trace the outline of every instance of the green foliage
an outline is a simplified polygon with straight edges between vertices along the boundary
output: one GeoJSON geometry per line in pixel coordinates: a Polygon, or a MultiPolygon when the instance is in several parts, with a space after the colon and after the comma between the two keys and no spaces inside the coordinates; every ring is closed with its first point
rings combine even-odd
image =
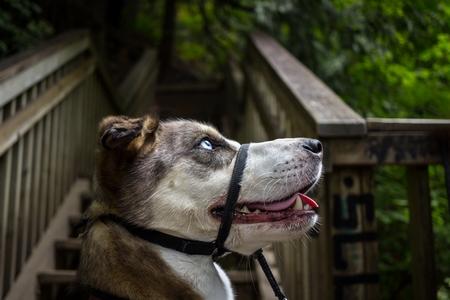
{"type": "MultiPolygon", "coordinates": [[[[411,299],[411,288],[409,278],[410,274],[411,256],[409,247],[411,236],[408,230],[409,218],[408,204],[406,196],[405,168],[392,166],[382,168],[376,173],[375,184],[376,188],[375,195],[377,211],[378,228],[381,238],[379,242],[381,283],[382,299],[411,299]]],[[[450,254],[448,250],[450,246],[450,217],[448,212],[447,195],[444,186],[444,169],[440,166],[430,166],[428,171],[430,178],[432,216],[434,229],[437,273],[439,290],[439,300],[447,299],[450,294],[450,254]]]]}
{"type": "Polygon", "coordinates": [[[7,56],[27,48],[37,43],[38,41],[51,35],[53,31],[51,26],[43,19],[40,7],[31,0],[4,0],[0,2],[0,58],[7,56]]]}
{"type": "Polygon", "coordinates": [[[131,28],[147,36],[150,40],[155,41],[155,44],[159,42],[161,38],[161,32],[162,22],[164,10],[164,1],[140,1],[139,6],[139,10],[135,18],[134,24],[129,24],[131,28]]]}
{"type": "MultiPolygon", "coordinates": [[[[245,34],[255,27],[256,18],[244,8],[237,8],[225,1],[209,0],[193,0],[191,1],[177,1],[177,13],[175,51],[176,55],[184,61],[194,66],[207,76],[214,76],[226,62],[230,55],[240,56],[239,51],[245,47],[245,34]]],[[[161,39],[161,30],[164,11],[164,0],[142,1],[140,12],[133,27],[146,35],[157,44],[161,39]]]]}

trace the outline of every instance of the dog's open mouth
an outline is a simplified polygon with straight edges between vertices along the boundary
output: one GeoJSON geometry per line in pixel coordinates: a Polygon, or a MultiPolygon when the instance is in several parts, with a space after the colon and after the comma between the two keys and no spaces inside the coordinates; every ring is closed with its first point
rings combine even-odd
{"type": "MultiPolygon", "coordinates": [[[[255,223],[274,222],[289,219],[299,218],[314,215],[319,206],[314,200],[302,193],[298,192],[288,197],[277,201],[267,202],[258,202],[238,203],[235,208],[233,216],[233,223],[255,223]]],[[[219,219],[223,216],[224,206],[219,206],[212,209],[211,212],[213,216],[219,219]]]]}

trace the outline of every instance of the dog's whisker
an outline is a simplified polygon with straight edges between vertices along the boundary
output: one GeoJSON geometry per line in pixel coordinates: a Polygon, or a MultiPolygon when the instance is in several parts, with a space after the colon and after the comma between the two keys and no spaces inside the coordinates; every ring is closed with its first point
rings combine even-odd
{"type": "Polygon", "coordinates": [[[281,179],[278,179],[274,182],[273,183],[268,191],[267,198],[268,198],[277,185],[279,181],[280,183],[281,179]]]}

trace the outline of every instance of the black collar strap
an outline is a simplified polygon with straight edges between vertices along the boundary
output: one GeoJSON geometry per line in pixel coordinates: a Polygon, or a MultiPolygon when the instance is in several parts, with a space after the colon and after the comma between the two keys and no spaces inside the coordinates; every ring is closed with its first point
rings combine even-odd
{"type": "Polygon", "coordinates": [[[215,241],[208,242],[186,239],[168,234],[158,231],[141,227],[131,223],[124,219],[112,214],[105,214],[98,217],[98,220],[104,221],[111,221],[122,226],[124,228],[131,234],[149,242],[171,249],[191,255],[213,255],[216,248],[215,241]]]}
{"type": "Polygon", "coordinates": [[[228,190],[227,196],[223,213],[220,226],[217,237],[215,242],[217,251],[213,256],[214,259],[221,256],[228,251],[224,246],[224,244],[229,234],[231,228],[233,217],[234,209],[240,193],[241,185],[242,178],[245,167],[248,154],[249,144],[242,144],[236,156],[236,160],[229,185],[228,190]]]}
{"type": "MultiPolygon", "coordinates": [[[[187,239],[174,236],[157,231],[140,227],[129,222],[115,215],[109,214],[98,216],[98,220],[115,222],[123,227],[132,234],[152,243],[181,252],[192,255],[212,255],[214,260],[231,250],[225,249],[224,245],[229,234],[232,225],[234,209],[240,193],[242,179],[248,154],[249,144],[242,144],[236,156],[236,160],[230,181],[225,205],[217,237],[215,241],[206,242],[187,239]]],[[[261,248],[251,256],[258,260],[277,298],[281,300],[287,300],[277,283],[264,257],[261,248]]]]}

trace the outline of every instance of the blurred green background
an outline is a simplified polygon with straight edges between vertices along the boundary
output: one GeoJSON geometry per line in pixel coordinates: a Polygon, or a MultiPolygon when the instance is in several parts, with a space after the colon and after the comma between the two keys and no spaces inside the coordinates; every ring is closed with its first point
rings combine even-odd
{"type": "MultiPolygon", "coordinates": [[[[363,116],[394,117],[450,118],[450,1],[418,0],[414,1],[400,0],[381,1],[377,0],[283,0],[276,1],[212,0],[177,1],[173,0],[111,1],[108,20],[115,26],[139,36],[160,50],[160,57],[170,65],[183,65],[198,81],[221,78],[227,60],[231,57],[241,58],[246,40],[246,33],[257,29],[269,32],[363,116]]],[[[381,290],[383,299],[411,299],[410,256],[408,226],[409,220],[406,197],[404,169],[399,167],[382,167],[375,172],[377,215],[380,238],[380,258],[381,290]]],[[[103,12],[87,1],[78,1],[79,11],[85,11],[89,17],[79,21],[75,12],[68,19],[57,7],[56,1],[4,0],[0,2],[0,59],[27,48],[69,27],[103,28],[103,12]]],[[[442,167],[429,166],[437,268],[439,300],[450,299],[450,217],[442,167]]],[[[75,1],[60,1],[60,6],[75,1]]],[[[93,1],[101,8],[101,1],[93,1]]]]}

